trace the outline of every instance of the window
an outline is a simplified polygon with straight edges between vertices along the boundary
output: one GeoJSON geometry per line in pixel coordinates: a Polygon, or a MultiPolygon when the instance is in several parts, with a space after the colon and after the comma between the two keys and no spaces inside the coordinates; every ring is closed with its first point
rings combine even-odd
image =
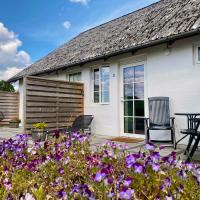
{"type": "Polygon", "coordinates": [[[200,46],[198,46],[197,49],[197,61],[200,62],[200,46]]]}
{"type": "Polygon", "coordinates": [[[93,74],[93,93],[94,103],[109,103],[110,99],[109,89],[110,85],[110,70],[109,66],[105,66],[98,68],[94,69],[93,74]]]}
{"type": "Polygon", "coordinates": [[[75,73],[69,74],[69,81],[72,82],[80,82],[81,80],[81,72],[79,72],[75,73]]]}
{"type": "Polygon", "coordinates": [[[194,62],[200,64],[200,45],[195,45],[195,49],[194,47],[195,51],[194,59],[195,58],[194,60],[196,61],[194,62]]]}

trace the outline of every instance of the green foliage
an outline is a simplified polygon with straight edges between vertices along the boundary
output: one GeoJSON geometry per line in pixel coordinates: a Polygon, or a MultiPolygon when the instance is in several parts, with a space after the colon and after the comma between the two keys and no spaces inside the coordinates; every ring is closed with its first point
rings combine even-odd
{"type": "Polygon", "coordinates": [[[33,124],[33,127],[36,129],[43,129],[41,130],[46,129],[47,125],[45,122],[39,122],[41,123],[37,123],[33,124]]]}
{"type": "Polygon", "coordinates": [[[1,80],[0,83],[0,90],[3,91],[11,92],[15,92],[14,86],[10,83],[7,82],[3,80],[1,80]]]}

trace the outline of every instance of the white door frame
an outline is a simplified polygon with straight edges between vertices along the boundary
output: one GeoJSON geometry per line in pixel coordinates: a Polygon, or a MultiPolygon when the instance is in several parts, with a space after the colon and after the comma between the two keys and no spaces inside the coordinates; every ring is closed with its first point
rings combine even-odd
{"type": "MultiPolygon", "coordinates": [[[[123,78],[123,69],[128,67],[132,67],[142,65],[144,66],[144,102],[146,98],[146,67],[146,63],[145,61],[143,62],[130,62],[126,64],[121,64],[120,67],[120,79],[119,84],[120,93],[119,91],[120,109],[120,136],[123,137],[129,137],[140,138],[145,139],[145,134],[134,134],[124,133],[124,95],[123,78]]],[[[146,105],[145,101],[144,103],[144,107],[146,105]]],[[[144,117],[145,115],[145,108],[144,110],[144,117]]]]}

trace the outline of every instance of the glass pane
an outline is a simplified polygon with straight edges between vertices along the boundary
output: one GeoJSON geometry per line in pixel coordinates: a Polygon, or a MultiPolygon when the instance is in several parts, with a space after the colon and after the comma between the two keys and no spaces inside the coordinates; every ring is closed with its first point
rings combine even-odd
{"type": "Polygon", "coordinates": [[[94,92],[94,103],[99,103],[99,92],[94,92]]]}
{"type": "Polygon", "coordinates": [[[142,116],[143,118],[144,114],[144,101],[143,101],[138,100],[134,101],[134,109],[135,111],[134,115],[137,116],[142,116]]]}
{"type": "Polygon", "coordinates": [[[109,91],[102,91],[101,94],[101,102],[104,103],[108,103],[109,101],[109,91]]]}
{"type": "Polygon", "coordinates": [[[135,83],[134,86],[134,98],[137,99],[144,99],[144,83],[142,82],[140,83],[135,83]]]}
{"type": "Polygon", "coordinates": [[[109,102],[109,83],[110,85],[109,80],[110,69],[107,65],[106,67],[102,67],[101,70],[101,100],[103,103],[108,102],[109,102]]]}
{"type": "Polygon", "coordinates": [[[128,67],[123,69],[124,83],[129,83],[129,84],[134,82],[134,67],[128,67]]]}
{"type": "Polygon", "coordinates": [[[136,118],[134,119],[135,123],[135,134],[144,134],[144,128],[145,130],[144,125],[144,119],[140,118],[136,118]]]}
{"type": "Polygon", "coordinates": [[[124,120],[124,132],[127,133],[133,133],[133,118],[131,117],[125,117],[124,120]]]}
{"type": "Polygon", "coordinates": [[[125,101],[127,99],[131,100],[129,99],[133,99],[133,84],[125,84],[124,87],[124,97],[125,101]]]}
{"type": "Polygon", "coordinates": [[[200,47],[198,47],[198,61],[200,61],[200,47]]]}
{"type": "Polygon", "coordinates": [[[69,81],[72,82],[73,82],[73,74],[70,74],[69,77],[69,81]]]}
{"type": "Polygon", "coordinates": [[[135,69],[135,78],[134,82],[144,82],[144,66],[136,66],[135,69]]]}
{"type": "Polygon", "coordinates": [[[74,83],[75,82],[79,81],[78,80],[78,74],[76,73],[77,74],[73,74],[74,83]]]}
{"type": "Polygon", "coordinates": [[[79,77],[77,79],[80,83],[81,79],[81,72],[79,72],[77,76],[79,77]]]}
{"type": "Polygon", "coordinates": [[[94,91],[100,92],[99,91],[99,80],[95,80],[94,83],[94,91]]]}
{"type": "Polygon", "coordinates": [[[131,116],[132,118],[133,114],[133,101],[132,100],[130,101],[125,101],[124,104],[124,116],[131,116]]]}

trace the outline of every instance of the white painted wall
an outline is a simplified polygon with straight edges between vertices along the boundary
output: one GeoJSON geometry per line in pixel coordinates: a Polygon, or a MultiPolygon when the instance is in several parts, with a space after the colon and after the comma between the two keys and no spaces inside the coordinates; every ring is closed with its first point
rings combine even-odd
{"type": "MultiPolygon", "coordinates": [[[[170,53],[166,51],[166,45],[162,45],[139,51],[134,55],[128,54],[109,59],[105,62],[101,61],[89,63],[81,67],[75,67],[69,70],[61,71],[47,75],[45,77],[62,80],[67,80],[67,75],[69,72],[82,71],[82,82],[84,82],[85,92],[85,114],[93,114],[95,117],[92,126],[92,133],[97,134],[111,136],[118,136],[120,133],[120,104],[121,106],[120,97],[120,64],[142,61],[145,63],[145,80],[146,116],[148,116],[148,105],[147,98],[153,96],[169,96],[171,105],[171,114],[173,117],[175,112],[200,112],[200,65],[194,63],[194,55],[193,48],[196,43],[200,42],[200,36],[195,37],[177,41],[170,47],[171,52],[170,53]],[[92,91],[91,68],[95,66],[99,66],[109,64],[110,66],[110,104],[94,104],[92,101],[92,91]]],[[[186,127],[186,118],[184,117],[176,116],[176,124],[177,138],[180,137],[179,130],[186,127]]],[[[161,135],[159,130],[159,133],[152,133],[153,138],[159,138],[163,139],[166,138],[166,134],[161,135]]],[[[23,118],[22,106],[20,106],[20,117],[23,118]]],[[[21,88],[22,86],[20,83],[19,91],[22,92],[21,88]]],[[[21,93],[20,97],[21,101],[23,96],[21,93]]]]}

